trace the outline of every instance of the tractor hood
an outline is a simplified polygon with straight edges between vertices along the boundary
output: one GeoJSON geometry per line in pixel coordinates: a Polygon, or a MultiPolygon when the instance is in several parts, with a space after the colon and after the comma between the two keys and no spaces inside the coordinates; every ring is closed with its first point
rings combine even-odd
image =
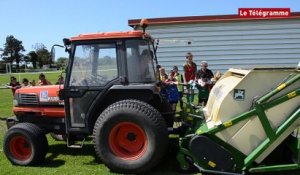
{"type": "Polygon", "coordinates": [[[63,105],[63,101],[59,100],[58,93],[59,95],[59,90],[63,88],[63,86],[61,85],[49,85],[45,86],[41,86],[27,87],[23,87],[17,90],[15,94],[14,104],[17,106],[22,105],[38,105],[42,106],[44,105],[49,106],[47,105],[55,106],[59,105],[59,106],[63,105]]]}

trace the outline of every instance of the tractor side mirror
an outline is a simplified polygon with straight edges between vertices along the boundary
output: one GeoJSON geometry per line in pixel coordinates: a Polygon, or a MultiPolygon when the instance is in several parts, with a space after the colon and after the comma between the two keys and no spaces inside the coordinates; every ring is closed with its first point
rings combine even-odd
{"type": "Polygon", "coordinates": [[[51,58],[52,64],[54,62],[55,58],[55,47],[57,46],[58,47],[62,47],[63,49],[64,46],[56,44],[54,44],[51,48],[51,58]]]}

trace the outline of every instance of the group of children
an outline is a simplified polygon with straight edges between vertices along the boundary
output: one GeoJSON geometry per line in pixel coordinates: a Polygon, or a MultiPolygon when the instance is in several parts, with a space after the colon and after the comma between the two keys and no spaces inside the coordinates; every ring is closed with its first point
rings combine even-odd
{"type": "Polygon", "coordinates": [[[208,68],[208,64],[206,61],[202,61],[200,65],[201,69],[197,70],[197,65],[193,61],[193,56],[191,53],[187,53],[186,58],[186,62],[183,66],[183,74],[178,73],[178,67],[174,66],[172,70],[171,70],[167,76],[166,71],[163,67],[159,68],[160,77],[159,77],[162,83],[166,90],[161,92],[166,95],[172,105],[174,110],[176,110],[176,106],[178,101],[180,102],[180,107],[182,111],[183,108],[183,103],[182,99],[184,92],[186,95],[187,103],[194,103],[194,90],[198,88],[198,105],[205,106],[207,102],[210,91],[212,87],[221,76],[220,70],[213,74],[212,71],[208,68]],[[176,87],[176,90],[173,88],[176,87]]]}
{"type": "MultiPolygon", "coordinates": [[[[26,78],[23,78],[22,84],[20,84],[14,76],[11,76],[10,79],[10,83],[7,83],[6,87],[11,89],[14,96],[16,90],[19,88],[24,87],[36,86],[35,80],[30,81],[26,78]]],[[[46,79],[45,75],[42,72],[39,76],[39,78],[38,85],[41,86],[48,85],[52,85],[52,83],[46,79]]],[[[64,79],[63,76],[59,75],[58,79],[56,83],[57,84],[62,84],[64,83],[64,79]]]]}

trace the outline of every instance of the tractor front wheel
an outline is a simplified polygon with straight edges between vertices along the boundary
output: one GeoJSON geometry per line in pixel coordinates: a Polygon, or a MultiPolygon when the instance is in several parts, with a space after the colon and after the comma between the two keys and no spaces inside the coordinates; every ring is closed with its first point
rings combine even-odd
{"type": "Polygon", "coordinates": [[[148,104],[144,102],[136,100],[124,100],[110,105],[98,118],[95,125],[93,135],[93,140],[96,153],[101,159],[112,171],[126,173],[138,173],[146,171],[157,165],[164,155],[168,144],[168,140],[167,127],[165,121],[157,110],[148,104]]]}
{"type": "Polygon", "coordinates": [[[48,149],[48,143],[45,134],[42,129],[35,125],[30,123],[19,123],[10,128],[6,134],[4,138],[4,152],[6,156],[13,164],[25,166],[28,165],[34,165],[43,161],[47,153],[48,149]]]}

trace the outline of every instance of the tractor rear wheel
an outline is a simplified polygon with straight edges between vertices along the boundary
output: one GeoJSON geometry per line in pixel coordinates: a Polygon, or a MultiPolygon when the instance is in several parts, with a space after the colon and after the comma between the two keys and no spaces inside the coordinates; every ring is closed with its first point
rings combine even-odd
{"type": "Polygon", "coordinates": [[[157,165],[164,155],[168,144],[168,138],[167,127],[165,121],[157,110],[148,104],[144,102],[136,100],[125,100],[123,101],[117,102],[109,106],[98,118],[95,125],[93,133],[93,140],[96,153],[101,159],[112,171],[126,173],[138,173],[147,171],[157,165]]]}
{"type": "Polygon", "coordinates": [[[25,166],[28,165],[34,165],[43,161],[47,153],[48,149],[48,143],[45,134],[42,129],[35,125],[30,123],[19,123],[10,128],[6,134],[4,138],[4,152],[6,156],[13,164],[25,166]]]}

